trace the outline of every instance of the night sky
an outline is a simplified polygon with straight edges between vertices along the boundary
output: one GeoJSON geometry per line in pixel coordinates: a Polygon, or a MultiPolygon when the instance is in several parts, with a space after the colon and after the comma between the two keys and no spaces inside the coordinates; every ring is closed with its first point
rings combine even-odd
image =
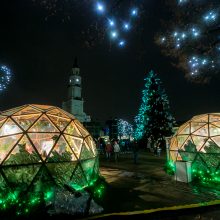
{"type": "MultiPolygon", "coordinates": [[[[12,81],[6,90],[0,93],[0,111],[28,103],[53,105],[61,107],[62,101],[66,99],[69,73],[73,65],[75,56],[77,56],[83,82],[83,97],[85,101],[84,108],[85,112],[95,119],[104,121],[112,117],[118,117],[133,123],[133,118],[137,114],[141,99],[141,94],[144,84],[144,76],[152,69],[159,74],[169,98],[172,112],[177,121],[189,120],[193,115],[210,112],[220,112],[220,77],[216,76],[209,84],[195,84],[186,80],[183,73],[172,65],[172,60],[162,55],[159,48],[154,42],[154,36],[160,29],[160,21],[170,16],[161,0],[156,0],[143,1],[144,11],[137,19],[136,25],[129,35],[126,47],[122,48],[110,44],[108,36],[100,37],[102,24],[101,18],[90,4],[86,4],[86,0],[73,1],[56,11],[55,15],[51,16],[51,12],[29,0],[0,0],[0,63],[9,66],[13,73],[12,81]],[[94,27],[97,22],[99,28],[94,27]]],[[[121,8],[117,9],[118,16],[123,17],[124,11],[129,9],[130,1],[121,8]]]]}

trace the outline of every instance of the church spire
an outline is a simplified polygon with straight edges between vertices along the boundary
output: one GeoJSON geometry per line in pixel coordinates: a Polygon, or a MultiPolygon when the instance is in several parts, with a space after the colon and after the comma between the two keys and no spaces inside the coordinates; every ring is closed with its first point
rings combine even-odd
{"type": "Polygon", "coordinates": [[[79,68],[78,63],[77,57],[75,57],[74,62],[73,68],[79,68]]]}

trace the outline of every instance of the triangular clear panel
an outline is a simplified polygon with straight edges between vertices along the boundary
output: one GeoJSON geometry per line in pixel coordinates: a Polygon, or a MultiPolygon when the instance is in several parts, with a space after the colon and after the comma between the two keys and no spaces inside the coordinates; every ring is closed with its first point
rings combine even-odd
{"type": "Polygon", "coordinates": [[[170,150],[177,150],[178,148],[177,139],[175,135],[170,141],[170,150]]]}
{"type": "Polygon", "coordinates": [[[0,136],[3,136],[21,133],[23,131],[17,126],[19,125],[16,125],[14,121],[12,121],[9,117],[7,120],[2,126],[0,130],[0,136]]]}
{"type": "Polygon", "coordinates": [[[220,128],[220,121],[216,122],[212,122],[211,125],[213,125],[219,128],[220,128]]]}
{"type": "Polygon", "coordinates": [[[81,161],[81,164],[85,175],[88,182],[90,182],[90,181],[93,177],[94,170],[94,166],[96,159],[95,157],[94,159],[92,159],[81,161]]]}
{"type": "Polygon", "coordinates": [[[70,148],[65,139],[61,136],[53,149],[50,154],[47,160],[48,162],[52,162],[71,161],[76,161],[77,159],[76,157],[70,148]]]}
{"type": "Polygon", "coordinates": [[[190,152],[196,152],[197,151],[196,146],[193,141],[191,137],[192,136],[189,136],[184,143],[181,148],[181,150],[187,151],[190,152]]]}
{"type": "Polygon", "coordinates": [[[0,138],[0,164],[1,164],[3,160],[7,157],[10,151],[15,145],[17,141],[21,138],[22,134],[18,134],[18,135],[9,136],[0,138]]]}
{"type": "Polygon", "coordinates": [[[200,156],[200,154],[201,154],[203,153],[198,153],[192,164],[192,168],[198,171],[207,171],[208,168],[205,162],[200,156]]]}
{"type": "Polygon", "coordinates": [[[178,148],[182,148],[183,145],[187,139],[188,139],[189,135],[178,135],[177,138],[178,148]]]}
{"type": "Polygon", "coordinates": [[[193,135],[190,137],[192,137],[194,144],[196,147],[197,151],[200,151],[207,141],[208,139],[208,137],[205,137],[193,135]]]}
{"type": "Polygon", "coordinates": [[[58,130],[49,119],[46,115],[42,115],[29,130],[29,132],[59,132],[58,130]]]}
{"type": "Polygon", "coordinates": [[[0,119],[0,128],[1,128],[3,124],[6,120],[7,119],[0,119]]]}
{"type": "Polygon", "coordinates": [[[11,110],[7,110],[0,113],[3,115],[10,116],[15,113],[24,108],[24,106],[20,106],[20,107],[9,109],[11,110]]]}
{"type": "Polygon", "coordinates": [[[182,134],[180,135],[184,134],[188,134],[189,136],[190,132],[190,125],[191,124],[187,123],[183,125],[179,128],[178,133],[178,134],[182,134]]]}
{"type": "Polygon", "coordinates": [[[85,138],[85,140],[88,145],[93,152],[94,155],[97,155],[97,150],[96,145],[92,137],[91,136],[87,136],[89,137],[85,138]]]}
{"type": "Polygon", "coordinates": [[[83,171],[79,165],[78,165],[72,176],[70,184],[73,188],[82,188],[87,186],[88,184],[83,173],[83,171]]]}
{"type": "Polygon", "coordinates": [[[51,110],[55,108],[54,106],[45,105],[41,105],[35,104],[30,106],[34,107],[32,108],[39,109],[41,111],[47,111],[51,110]]]}
{"type": "Polygon", "coordinates": [[[193,131],[193,135],[203,136],[204,137],[208,137],[209,136],[208,129],[208,125],[206,125],[198,129],[194,132],[193,131]]]}
{"type": "Polygon", "coordinates": [[[10,154],[6,159],[3,164],[4,165],[13,165],[30,164],[42,162],[39,156],[26,136],[25,134],[19,142],[14,148],[12,152],[10,154]]]}
{"type": "Polygon", "coordinates": [[[64,109],[56,108],[65,115],[66,115],[67,118],[75,119],[74,115],[71,114],[63,110],[64,109]]]}
{"type": "Polygon", "coordinates": [[[68,184],[70,183],[70,179],[76,166],[76,163],[47,163],[46,165],[50,173],[54,179],[57,185],[63,186],[64,184],[68,184]]]}
{"type": "Polygon", "coordinates": [[[208,139],[208,140],[203,148],[203,152],[210,154],[220,154],[220,146],[215,143],[212,139],[208,139]]]}
{"type": "Polygon", "coordinates": [[[7,179],[7,180],[13,188],[18,188],[22,190],[22,191],[27,189],[29,185],[30,185],[36,174],[39,170],[41,166],[42,165],[24,165],[26,166],[21,166],[5,167],[2,169],[7,179]]]}
{"type": "Polygon", "coordinates": [[[83,140],[82,138],[79,138],[68,135],[65,135],[65,137],[70,146],[77,157],[78,158],[79,158],[82,146],[83,140]]]}
{"type": "Polygon", "coordinates": [[[220,158],[220,154],[212,154],[204,153],[200,153],[201,158],[203,158],[203,159],[206,163],[210,170],[214,172],[215,171],[219,164],[220,158]]]}
{"type": "Polygon", "coordinates": [[[183,161],[192,161],[190,162],[194,161],[194,160],[196,156],[197,152],[188,152],[181,150],[179,150],[179,153],[183,161]]]}
{"type": "Polygon", "coordinates": [[[25,130],[26,130],[39,118],[41,114],[30,114],[30,115],[14,116],[12,116],[13,119],[25,130]]]}
{"type": "Polygon", "coordinates": [[[73,123],[75,122],[71,122],[67,127],[64,132],[66,134],[72,135],[77,137],[81,137],[82,136],[79,131],[75,124],[73,123]]]}
{"type": "Polygon", "coordinates": [[[85,137],[89,135],[88,131],[84,128],[84,127],[78,120],[74,120],[74,122],[77,126],[77,127],[84,138],[85,137]]]}
{"type": "Polygon", "coordinates": [[[196,116],[192,118],[192,121],[194,122],[198,122],[201,123],[199,122],[204,123],[208,123],[208,114],[204,114],[202,115],[196,116]]]}
{"type": "Polygon", "coordinates": [[[32,106],[28,106],[22,109],[18,112],[15,113],[14,116],[26,115],[31,114],[39,114],[42,112],[36,109],[31,107],[32,106]]]}
{"type": "Polygon", "coordinates": [[[212,140],[219,146],[220,146],[220,136],[214,136],[216,137],[211,137],[212,140]]]}
{"type": "Polygon", "coordinates": [[[59,109],[55,108],[55,109],[48,111],[47,114],[49,115],[58,116],[56,117],[62,118],[69,119],[69,117],[61,111],[59,109]]]}
{"type": "Polygon", "coordinates": [[[95,157],[92,151],[85,142],[82,144],[81,154],[80,155],[80,160],[91,158],[95,157]]]}
{"type": "Polygon", "coordinates": [[[7,118],[7,116],[4,116],[0,114],[0,121],[1,121],[7,118]]]}
{"type": "Polygon", "coordinates": [[[70,119],[65,118],[52,115],[47,114],[47,115],[51,120],[60,130],[61,131],[63,131],[69,123],[70,121],[70,119]]]}
{"type": "Polygon", "coordinates": [[[53,147],[57,138],[58,138],[59,134],[57,133],[30,133],[28,134],[35,147],[43,160],[45,160],[47,157],[49,153],[53,147]]]}
{"type": "Polygon", "coordinates": [[[211,124],[210,123],[209,128],[210,136],[215,136],[220,135],[220,127],[217,127],[211,124]]]}
{"type": "Polygon", "coordinates": [[[196,131],[200,128],[206,125],[207,125],[207,123],[193,122],[191,122],[191,133],[195,132],[196,131]]]}
{"type": "Polygon", "coordinates": [[[45,166],[42,166],[39,171],[35,176],[33,182],[33,183],[29,191],[38,193],[38,192],[42,193],[43,192],[49,192],[55,186],[55,182],[48,170],[45,166]]]}
{"type": "Polygon", "coordinates": [[[218,123],[219,122],[220,124],[220,114],[211,114],[213,115],[209,115],[209,122],[211,123],[215,122],[213,123],[217,122],[218,123]]]}

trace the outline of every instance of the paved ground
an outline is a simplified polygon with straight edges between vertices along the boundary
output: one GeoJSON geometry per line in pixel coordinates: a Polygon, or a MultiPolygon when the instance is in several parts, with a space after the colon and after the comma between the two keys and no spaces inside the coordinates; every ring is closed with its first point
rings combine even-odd
{"type": "MultiPolygon", "coordinates": [[[[108,184],[108,186],[102,204],[106,213],[117,212],[133,211],[156,208],[167,207],[178,205],[206,202],[214,200],[220,199],[220,190],[214,189],[210,187],[199,186],[193,183],[189,184],[174,181],[174,176],[170,176],[165,173],[163,168],[165,163],[165,154],[162,154],[161,157],[155,157],[152,153],[145,151],[139,153],[139,159],[138,164],[133,164],[133,157],[132,153],[122,154],[118,162],[114,162],[113,157],[111,161],[106,161],[104,155],[100,155],[100,167],[101,173],[105,178],[108,184]]],[[[211,207],[188,211],[185,211],[186,215],[177,213],[178,219],[220,219],[220,208],[217,206],[211,207]]]]}

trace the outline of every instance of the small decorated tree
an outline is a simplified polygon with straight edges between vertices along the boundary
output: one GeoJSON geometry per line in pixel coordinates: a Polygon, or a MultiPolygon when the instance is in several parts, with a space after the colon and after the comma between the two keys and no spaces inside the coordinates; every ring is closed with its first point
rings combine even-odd
{"type": "Polygon", "coordinates": [[[126,137],[126,138],[130,139],[130,137],[133,133],[133,126],[126,121],[122,119],[119,119],[118,122],[118,134],[121,140],[122,137],[126,137]]]}
{"type": "Polygon", "coordinates": [[[174,119],[170,112],[169,101],[161,82],[157,75],[151,70],[145,79],[146,82],[144,90],[142,92],[143,96],[141,106],[140,106],[138,115],[135,118],[135,125],[136,123],[134,135],[135,139],[139,140],[143,140],[145,143],[151,136],[151,141],[156,142],[156,141],[164,139],[165,136],[170,136],[172,133],[172,128],[174,123],[174,119]]]}

